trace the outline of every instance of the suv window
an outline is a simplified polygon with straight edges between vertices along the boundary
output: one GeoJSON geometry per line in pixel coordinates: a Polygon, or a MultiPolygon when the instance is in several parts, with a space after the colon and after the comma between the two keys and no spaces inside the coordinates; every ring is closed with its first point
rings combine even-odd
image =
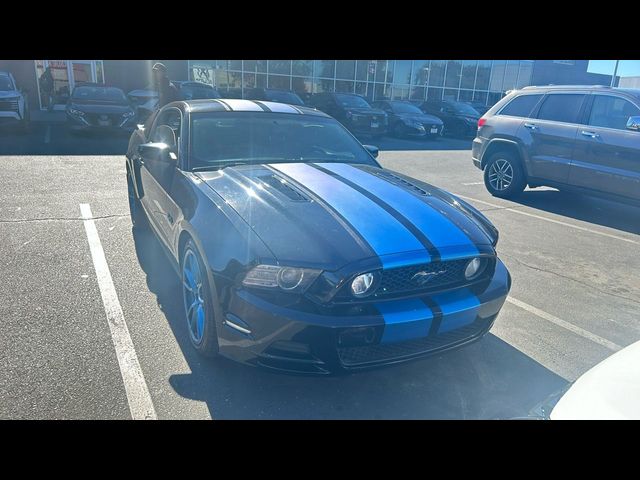
{"type": "Polygon", "coordinates": [[[542,98],[542,94],[533,94],[531,95],[520,95],[510,101],[498,114],[502,115],[520,117],[528,117],[531,113],[533,109],[542,98]]]}
{"type": "Polygon", "coordinates": [[[586,95],[584,94],[549,94],[543,102],[538,114],[538,119],[569,123],[578,123],[578,118],[582,103],[586,95]]]}
{"type": "Polygon", "coordinates": [[[640,115],[640,109],[630,102],[625,99],[618,97],[603,95],[594,95],[592,107],[589,119],[589,125],[624,130],[626,129],[626,125],[629,117],[640,115]]]}

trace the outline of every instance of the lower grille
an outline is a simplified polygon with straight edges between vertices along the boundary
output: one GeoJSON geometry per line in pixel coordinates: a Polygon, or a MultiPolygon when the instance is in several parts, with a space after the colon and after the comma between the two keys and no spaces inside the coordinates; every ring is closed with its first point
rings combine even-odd
{"type": "Polygon", "coordinates": [[[105,115],[103,114],[86,114],[85,117],[89,124],[96,126],[100,125],[100,121],[104,121],[106,119],[109,123],[110,126],[117,126],[121,123],[123,119],[122,115],[116,114],[109,114],[105,115]]]}
{"type": "Polygon", "coordinates": [[[437,335],[406,341],[394,343],[342,348],[338,348],[338,353],[341,363],[346,367],[364,366],[370,364],[382,363],[421,355],[456,345],[479,336],[490,324],[491,319],[480,319],[464,327],[437,335]]]}
{"type": "Polygon", "coordinates": [[[18,101],[19,100],[0,100],[0,111],[15,111],[17,112],[19,110],[18,101]]]}

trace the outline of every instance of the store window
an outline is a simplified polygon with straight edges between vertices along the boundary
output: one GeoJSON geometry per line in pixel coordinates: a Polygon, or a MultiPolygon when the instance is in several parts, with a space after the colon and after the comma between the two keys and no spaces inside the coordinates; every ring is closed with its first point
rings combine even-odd
{"type": "Polygon", "coordinates": [[[457,89],[459,87],[461,75],[461,70],[462,66],[461,61],[455,60],[448,60],[447,66],[445,86],[448,87],[457,89]]]}
{"type": "Polygon", "coordinates": [[[442,60],[431,60],[430,66],[429,87],[440,87],[444,86],[444,78],[446,65],[446,61],[442,60]]]}
{"type": "Polygon", "coordinates": [[[461,81],[460,88],[465,89],[473,89],[475,84],[475,80],[478,61],[474,60],[466,60],[462,62],[462,76],[461,81]]]}
{"type": "Polygon", "coordinates": [[[335,91],[338,92],[353,93],[354,91],[354,83],[356,82],[351,81],[347,81],[337,80],[335,83],[335,91]]]}
{"type": "Polygon", "coordinates": [[[505,69],[504,81],[503,85],[502,90],[506,91],[511,90],[516,88],[519,66],[520,62],[517,60],[511,60],[507,62],[505,69]]]}
{"type": "Polygon", "coordinates": [[[413,84],[419,86],[426,86],[429,78],[430,60],[417,60],[413,62],[412,72],[413,70],[413,84]]]}
{"type": "Polygon", "coordinates": [[[271,74],[289,75],[291,74],[292,62],[291,60],[268,60],[268,72],[271,76],[271,74]]]}
{"type": "Polygon", "coordinates": [[[268,88],[283,89],[287,90],[291,89],[291,77],[289,76],[274,75],[268,74],[268,88]]]}
{"type": "Polygon", "coordinates": [[[308,94],[312,93],[313,83],[313,77],[292,77],[292,88],[296,93],[300,94],[305,93],[303,94],[308,94]]]}
{"type": "Polygon", "coordinates": [[[315,77],[328,78],[333,78],[335,74],[335,60],[315,60],[314,70],[315,68],[314,75],[315,77]]]}
{"type": "Polygon", "coordinates": [[[476,91],[488,90],[490,85],[490,81],[492,61],[490,60],[479,60],[478,63],[476,79],[475,85],[474,87],[476,91]]]}
{"type": "Polygon", "coordinates": [[[387,60],[375,60],[374,65],[375,72],[374,74],[376,82],[386,82],[387,64],[387,60]]]}
{"type": "Polygon", "coordinates": [[[443,96],[443,89],[441,88],[435,88],[429,87],[427,90],[427,99],[430,100],[442,100],[443,96]]]}
{"type": "Polygon", "coordinates": [[[425,100],[426,91],[426,87],[412,87],[410,95],[410,99],[413,100],[425,100]]]}
{"type": "Polygon", "coordinates": [[[355,60],[337,60],[336,65],[336,78],[340,79],[344,79],[351,80],[355,78],[355,60]]]}
{"type": "Polygon", "coordinates": [[[267,60],[243,60],[243,70],[246,72],[263,73],[267,73],[267,60]]]}
{"type": "Polygon", "coordinates": [[[50,105],[52,110],[63,110],[71,93],[75,87],[84,83],[99,82],[104,83],[104,74],[102,61],[90,60],[36,60],[35,64],[37,76],[39,98],[40,102],[40,108],[48,108],[50,105]],[[49,67],[52,79],[51,91],[45,91],[45,85],[49,84],[43,81],[42,75],[49,67]]]}
{"type": "Polygon", "coordinates": [[[395,62],[394,79],[394,83],[403,84],[410,84],[411,82],[412,60],[399,60],[395,62]]]}
{"type": "Polygon", "coordinates": [[[506,65],[506,61],[502,60],[497,60],[493,62],[491,74],[490,87],[489,89],[493,91],[503,91],[503,81],[505,73],[506,65]]]}
{"type": "Polygon", "coordinates": [[[356,79],[365,81],[368,80],[370,60],[357,60],[356,65],[356,79]]]}
{"type": "Polygon", "coordinates": [[[516,88],[520,89],[531,84],[531,80],[533,68],[533,63],[531,62],[525,61],[520,63],[520,68],[516,88]]]}
{"type": "Polygon", "coordinates": [[[293,60],[292,65],[292,71],[293,75],[305,77],[311,77],[313,74],[313,60],[293,60]]]}

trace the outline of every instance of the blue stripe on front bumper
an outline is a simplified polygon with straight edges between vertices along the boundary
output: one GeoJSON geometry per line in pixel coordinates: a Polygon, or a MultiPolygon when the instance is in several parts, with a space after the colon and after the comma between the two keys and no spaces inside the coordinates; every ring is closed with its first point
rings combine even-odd
{"type": "Polygon", "coordinates": [[[432,298],[439,306],[442,312],[442,319],[438,333],[442,333],[460,328],[474,322],[477,316],[480,303],[478,299],[470,290],[465,288],[432,296],[432,298]]]}
{"type": "Polygon", "coordinates": [[[385,325],[381,341],[381,343],[389,343],[403,341],[427,336],[433,319],[433,313],[420,299],[416,298],[389,302],[380,302],[375,305],[377,309],[383,317],[385,325]]]}
{"type": "Polygon", "coordinates": [[[442,260],[478,255],[478,250],[466,234],[456,225],[430,205],[400,187],[371,174],[347,164],[327,163],[319,163],[318,165],[347,179],[381,198],[393,208],[406,218],[425,234],[437,249],[442,249],[441,254],[442,260]]]}
{"type": "Polygon", "coordinates": [[[417,238],[390,214],[374,202],[356,190],[348,186],[339,180],[306,164],[269,164],[270,167],[288,176],[316,195],[325,202],[353,226],[381,259],[383,267],[388,268],[385,264],[382,256],[405,251],[419,251],[419,258],[415,258],[417,263],[427,263],[431,261],[431,257],[417,238]]]}

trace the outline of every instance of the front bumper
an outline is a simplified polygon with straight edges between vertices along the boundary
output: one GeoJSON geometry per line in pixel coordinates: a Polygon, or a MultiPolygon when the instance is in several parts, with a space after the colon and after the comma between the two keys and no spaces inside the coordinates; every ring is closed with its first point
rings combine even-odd
{"type": "Polygon", "coordinates": [[[493,276],[483,284],[420,298],[412,298],[384,301],[375,304],[376,313],[359,314],[354,311],[327,315],[302,311],[273,304],[247,290],[236,290],[231,296],[224,313],[224,319],[217,323],[220,351],[222,355],[243,363],[291,373],[324,374],[347,372],[403,362],[457,348],[477,340],[489,331],[507,296],[511,283],[510,275],[502,262],[498,259],[493,276]]]}
{"type": "Polygon", "coordinates": [[[122,132],[131,133],[135,130],[137,122],[136,116],[130,117],[127,119],[122,119],[119,123],[113,122],[108,125],[104,126],[94,124],[81,117],[71,115],[67,113],[66,116],[68,129],[73,131],[92,132],[122,132]]]}

